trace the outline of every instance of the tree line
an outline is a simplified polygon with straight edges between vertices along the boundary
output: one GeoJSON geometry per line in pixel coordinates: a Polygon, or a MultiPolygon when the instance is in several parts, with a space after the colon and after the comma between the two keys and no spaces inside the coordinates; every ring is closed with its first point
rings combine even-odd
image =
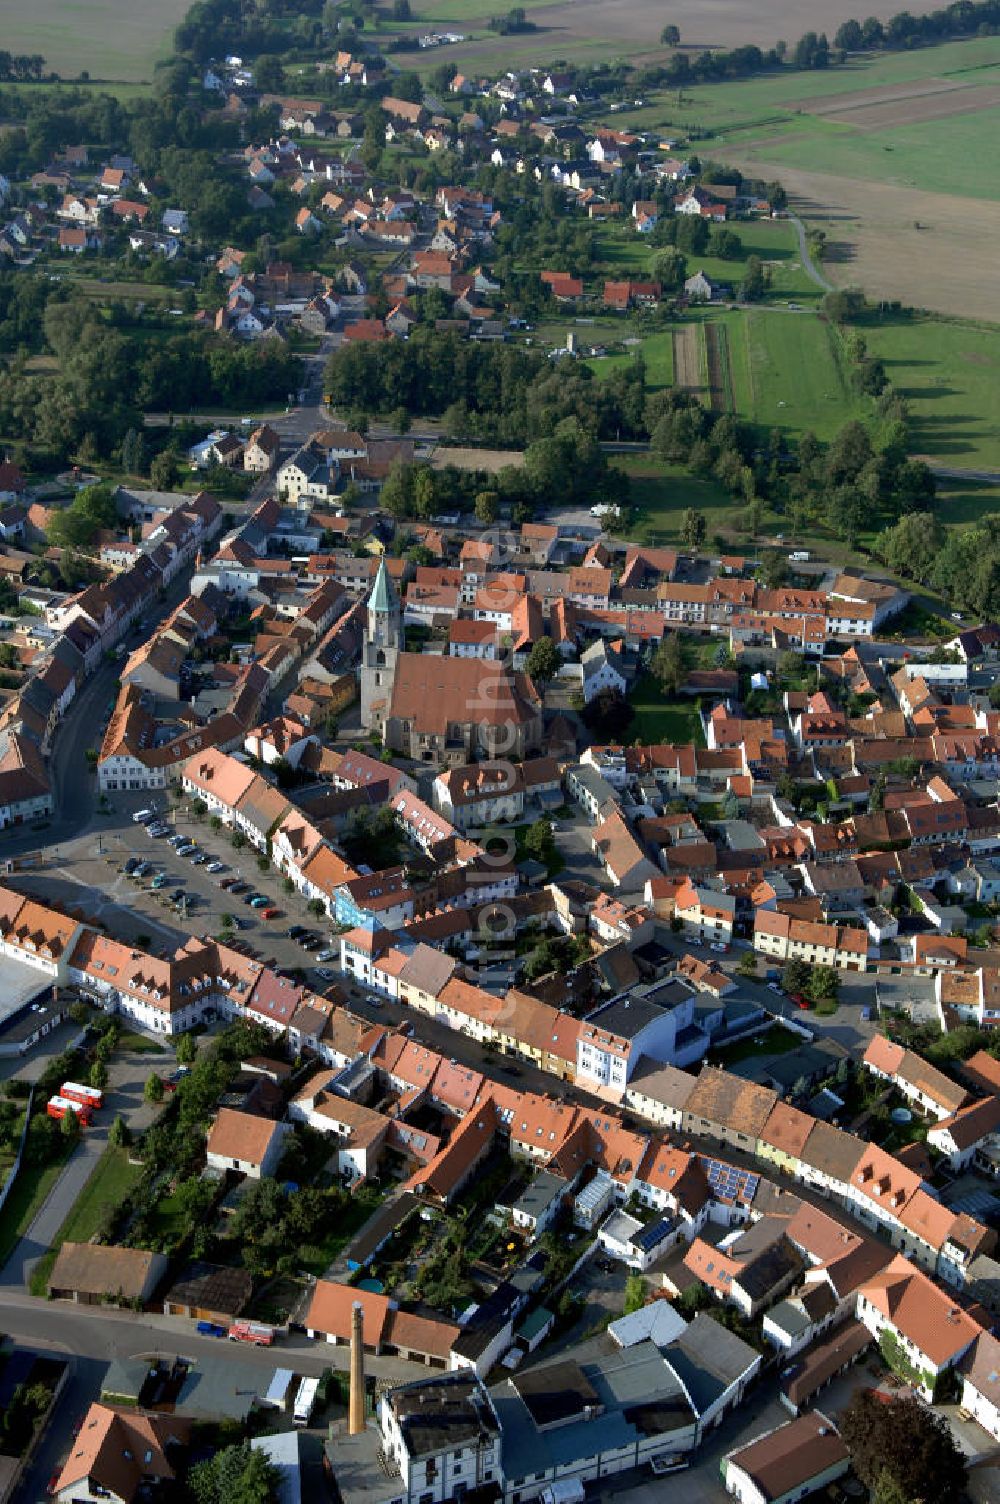
{"type": "Polygon", "coordinates": [[[453,332],[418,325],[406,341],[345,344],[330,357],[325,373],[325,390],[332,404],[353,414],[389,414],[401,409],[412,416],[442,416],[448,436],[521,447],[551,434],[561,420],[573,416],[597,439],[646,437],[643,414],[645,367],[640,360],[600,382],[585,365],[551,361],[542,352],[520,346],[471,342],[453,332]]]}
{"type": "Polygon", "coordinates": [[[849,53],[874,50],[903,50],[939,43],[950,39],[991,34],[1000,29],[1000,0],[958,0],[950,6],[917,17],[908,11],[899,12],[884,23],[873,17],[860,21],[851,18],[836,29],[832,45],[824,32],[807,31],[791,48],[783,40],[766,50],[752,44],[729,50],[703,51],[695,55],[678,51],[662,66],[642,69],[636,79],[637,88],[649,88],[661,84],[679,88],[687,84],[719,82],[789,67],[802,70],[820,70],[845,61],[849,53]]]}
{"type": "Polygon", "coordinates": [[[37,81],[42,78],[45,67],[45,57],[38,54],[14,54],[6,50],[0,50],[0,82],[23,81],[37,81]]]}
{"type": "MultiPolygon", "coordinates": [[[[526,449],[526,472],[533,483],[523,501],[554,487],[569,505],[600,499],[620,502],[624,497],[602,465],[601,441],[649,439],[653,452],[667,462],[680,463],[696,475],[713,478],[746,503],[749,531],[758,532],[765,500],[784,514],[795,532],[820,524],[852,544],[878,518],[888,527],[911,512],[928,512],[934,506],[935,480],[926,465],[910,456],[907,407],[855,334],[846,340],[859,389],[873,394],[873,424],[849,421],[827,446],[807,431],[794,448],[780,431],[763,432],[729,414],[709,411],[692,394],[671,388],[648,393],[642,354],[601,381],[583,363],[551,360],[538,351],[506,344],[474,344],[451,333],[419,325],[406,341],[342,346],[331,358],[325,375],[328,399],[354,423],[367,415],[440,417],[446,437],[526,449]]],[[[407,496],[398,502],[400,515],[435,515],[432,499],[407,496]]]]}
{"type": "MultiPolygon", "coordinates": [[[[141,428],[145,410],[179,412],[206,405],[251,406],[284,399],[301,385],[301,361],[279,341],[244,346],[207,332],[187,330],[159,342],[112,326],[96,305],[86,298],[71,298],[58,288],[48,300],[41,319],[42,347],[58,360],[58,371],[41,375],[29,369],[27,349],[20,349],[0,373],[0,431],[26,445],[26,457],[34,467],[58,466],[76,455],[89,460],[111,457],[131,428],[141,428]]],[[[8,301],[16,314],[21,304],[8,301]]]]}
{"type": "Polygon", "coordinates": [[[907,578],[926,584],[937,590],[951,603],[980,619],[993,621],[1000,618],[1000,513],[988,514],[973,526],[963,530],[944,529],[938,517],[927,510],[907,514],[881,533],[876,542],[876,551],[888,567],[907,578]]]}

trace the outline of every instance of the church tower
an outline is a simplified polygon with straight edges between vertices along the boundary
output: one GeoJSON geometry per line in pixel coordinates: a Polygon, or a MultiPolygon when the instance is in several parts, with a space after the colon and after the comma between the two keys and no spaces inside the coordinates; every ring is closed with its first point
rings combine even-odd
{"type": "Polygon", "coordinates": [[[403,648],[402,616],[399,597],[382,556],[373,588],[367,602],[367,619],[360,671],[361,719],[363,728],[379,727],[383,723],[394,680],[397,656],[403,648]]]}

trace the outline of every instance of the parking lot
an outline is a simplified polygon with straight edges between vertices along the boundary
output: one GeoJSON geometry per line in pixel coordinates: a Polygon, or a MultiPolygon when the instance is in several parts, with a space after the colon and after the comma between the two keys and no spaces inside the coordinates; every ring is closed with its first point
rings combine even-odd
{"type": "MultiPolygon", "coordinates": [[[[17,874],[16,886],[56,901],[104,924],[112,936],[169,956],[192,935],[229,934],[234,944],[285,970],[303,969],[310,984],[321,990],[333,981],[337,953],[328,919],[311,914],[306,901],[298,892],[286,893],[282,876],[272,868],[258,870],[258,854],[250,845],[235,851],[228,830],[213,830],[207,820],[197,821],[184,807],[163,814],[169,832],[156,839],[131,818],[136,809],[153,807],[154,801],[135,794],[128,809],[116,807],[114,828],[63,845],[46,866],[17,874]],[[300,926],[313,936],[308,948],[287,931],[300,926]],[[182,856],[176,844],[183,836],[195,849],[182,856]],[[330,965],[319,962],[318,954],[331,950],[330,965]],[[257,896],[263,901],[254,906],[247,901],[257,896]]],[[[165,811],[162,795],[156,805],[165,811]]]]}

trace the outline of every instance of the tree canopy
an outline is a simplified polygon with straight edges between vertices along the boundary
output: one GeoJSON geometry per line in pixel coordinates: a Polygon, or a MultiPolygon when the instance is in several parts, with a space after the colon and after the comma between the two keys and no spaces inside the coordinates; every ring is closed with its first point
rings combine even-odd
{"type": "Polygon", "coordinates": [[[957,1504],[965,1489],[966,1465],[944,1417],[929,1409],[913,1395],[887,1402],[869,1390],[858,1390],[842,1413],[840,1428],[859,1478],[873,1491],[884,1484],[894,1486],[898,1495],[915,1504],[957,1504]]]}

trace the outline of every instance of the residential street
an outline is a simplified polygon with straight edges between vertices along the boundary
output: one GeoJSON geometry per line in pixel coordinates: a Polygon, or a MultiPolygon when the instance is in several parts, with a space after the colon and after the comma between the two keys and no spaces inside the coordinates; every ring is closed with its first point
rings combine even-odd
{"type": "MultiPolygon", "coordinates": [[[[304,1337],[283,1340],[271,1350],[199,1336],[188,1319],[58,1303],[52,1304],[0,1286],[0,1329],[22,1344],[73,1356],[71,1376],[54,1420],[16,1496],[17,1504],[40,1504],[45,1497],[47,1480],[69,1451],[73,1423],[98,1396],[107,1363],[116,1358],[182,1356],[195,1365],[208,1359],[215,1373],[221,1367],[229,1375],[236,1394],[265,1389],[277,1365],[287,1367],[304,1376],[320,1376],[327,1367],[347,1370],[349,1348],[315,1343],[304,1337]]],[[[404,1381],[426,1375],[425,1367],[393,1358],[366,1358],[366,1369],[373,1377],[404,1381]]]]}

